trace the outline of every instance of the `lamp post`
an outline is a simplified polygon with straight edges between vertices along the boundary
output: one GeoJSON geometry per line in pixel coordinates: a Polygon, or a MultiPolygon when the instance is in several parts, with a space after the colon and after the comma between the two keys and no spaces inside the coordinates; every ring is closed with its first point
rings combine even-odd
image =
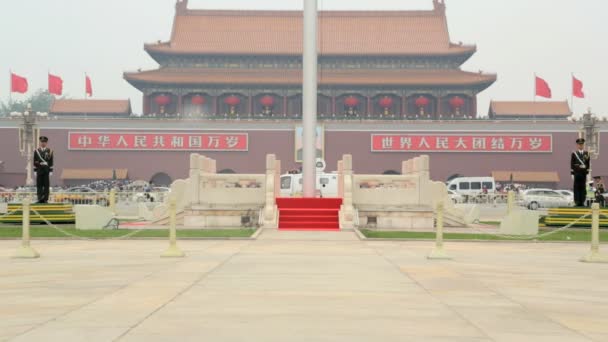
{"type": "Polygon", "coordinates": [[[40,134],[36,122],[38,117],[48,116],[48,113],[34,112],[31,107],[31,104],[28,104],[26,110],[22,113],[16,112],[10,113],[11,117],[21,117],[23,121],[19,129],[19,146],[21,155],[26,157],[27,162],[26,169],[26,186],[33,186],[34,184],[32,176],[33,165],[33,150],[36,145],[40,134]]]}
{"type": "MultiPolygon", "coordinates": [[[[582,125],[579,132],[579,137],[584,138],[588,148],[589,154],[591,159],[596,160],[599,158],[600,148],[600,138],[599,131],[598,118],[592,113],[590,108],[588,112],[584,114],[580,121],[581,121],[582,125]]],[[[592,174],[591,172],[592,167],[589,171],[587,182],[591,181],[592,174]]]]}

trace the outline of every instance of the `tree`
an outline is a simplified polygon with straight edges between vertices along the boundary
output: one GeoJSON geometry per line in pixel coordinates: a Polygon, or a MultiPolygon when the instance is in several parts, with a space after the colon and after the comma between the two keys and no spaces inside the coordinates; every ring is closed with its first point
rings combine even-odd
{"type": "Polygon", "coordinates": [[[47,90],[43,89],[38,89],[36,92],[25,99],[20,101],[16,100],[10,100],[5,103],[0,101],[0,116],[8,116],[12,112],[24,112],[27,107],[27,104],[30,103],[34,112],[49,112],[51,104],[54,98],[47,90]]]}

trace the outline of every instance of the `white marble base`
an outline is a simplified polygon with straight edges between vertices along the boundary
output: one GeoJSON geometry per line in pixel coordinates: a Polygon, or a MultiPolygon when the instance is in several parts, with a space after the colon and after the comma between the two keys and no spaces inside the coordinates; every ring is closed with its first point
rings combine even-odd
{"type": "Polygon", "coordinates": [[[98,230],[102,229],[110,223],[110,222],[115,216],[108,207],[104,207],[97,205],[74,205],[75,219],[75,228],[82,230],[98,230]]]}
{"type": "Polygon", "coordinates": [[[501,221],[500,230],[500,234],[508,235],[512,235],[533,236],[538,234],[539,230],[539,215],[537,211],[519,210],[514,210],[501,221]]]}
{"type": "Polygon", "coordinates": [[[360,213],[360,226],[370,229],[376,230],[389,231],[420,229],[426,229],[434,227],[434,217],[432,212],[428,211],[415,211],[411,212],[405,211],[391,211],[389,212],[368,212],[360,213]],[[368,219],[371,215],[376,217],[376,226],[369,225],[368,219]]]}

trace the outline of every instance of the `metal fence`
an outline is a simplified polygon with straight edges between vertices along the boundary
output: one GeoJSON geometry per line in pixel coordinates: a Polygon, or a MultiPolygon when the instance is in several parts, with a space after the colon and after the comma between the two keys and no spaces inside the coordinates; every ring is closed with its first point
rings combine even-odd
{"type": "MultiPolygon", "coordinates": [[[[52,192],[49,197],[49,203],[67,203],[76,205],[79,204],[94,204],[102,206],[109,206],[111,193],[108,190],[103,192],[52,192]]],[[[141,203],[160,202],[164,202],[166,196],[168,196],[169,192],[142,192],[120,191],[116,193],[116,203],[132,203],[136,202],[141,203]]],[[[20,203],[28,197],[33,204],[37,201],[37,194],[34,192],[25,192],[13,191],[11,192],[0,192],[0,203],[20,203]]]]}

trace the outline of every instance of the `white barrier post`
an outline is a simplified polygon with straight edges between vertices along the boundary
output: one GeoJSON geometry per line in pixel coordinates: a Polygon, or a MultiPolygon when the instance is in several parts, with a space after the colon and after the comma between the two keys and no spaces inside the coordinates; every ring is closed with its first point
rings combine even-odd
{"type": "Polygon", "coordinates": [[[444,204],[441,202],[437,204],[436,211],[436,239],[435,246],[431,252],[427,257],[428,259],[435,260],[450,260],[452,259],[445,251],[443,247],[443,231],[444,225],[443,221],[444,211],[444,204]]]}
{"type": "Polygon", "coordinates": [[[169,236],[169,240],[170,244],[168,249],[160,256],[162,257],[171,257],[176,258],[185,256],[185,253],[178,248],[176,241],[176,196],[170,196],[169,201],[169,215],[170,219],[169,236]]]}
{"type": "Polygon", "coordinates": [[[113,188],[110,190],[109,199],[109,204],[110,210],[112,213],[112,214],[116,215],[116,190],[117,189],[113,188]]]}
{"type": "Polygon", "coordinates": [[[580,259],[581,262],[594,263],[608,263],[608,256],[601,254],[599,250],[600,238],[599,226],[599,222],[600,210],[599,203],[592,203],[592,232],[591,249],[589,254],[580,259]]]}
{"type": "Polygon", "coordinates": [[[511,190],[509,190],[507,196],[507,215],[510,215],[513,211],[515,199],[514,196],[514,192],[511,190]]]}
{"type": "Polygon", "coordinates": [[[14,256],[14,258],[27,258],[25,259],[39,258],[40,256],[38,252],[33,249],[30,245],[30,198],[25,198],[22,203],[22,244],[14,256]]]}

